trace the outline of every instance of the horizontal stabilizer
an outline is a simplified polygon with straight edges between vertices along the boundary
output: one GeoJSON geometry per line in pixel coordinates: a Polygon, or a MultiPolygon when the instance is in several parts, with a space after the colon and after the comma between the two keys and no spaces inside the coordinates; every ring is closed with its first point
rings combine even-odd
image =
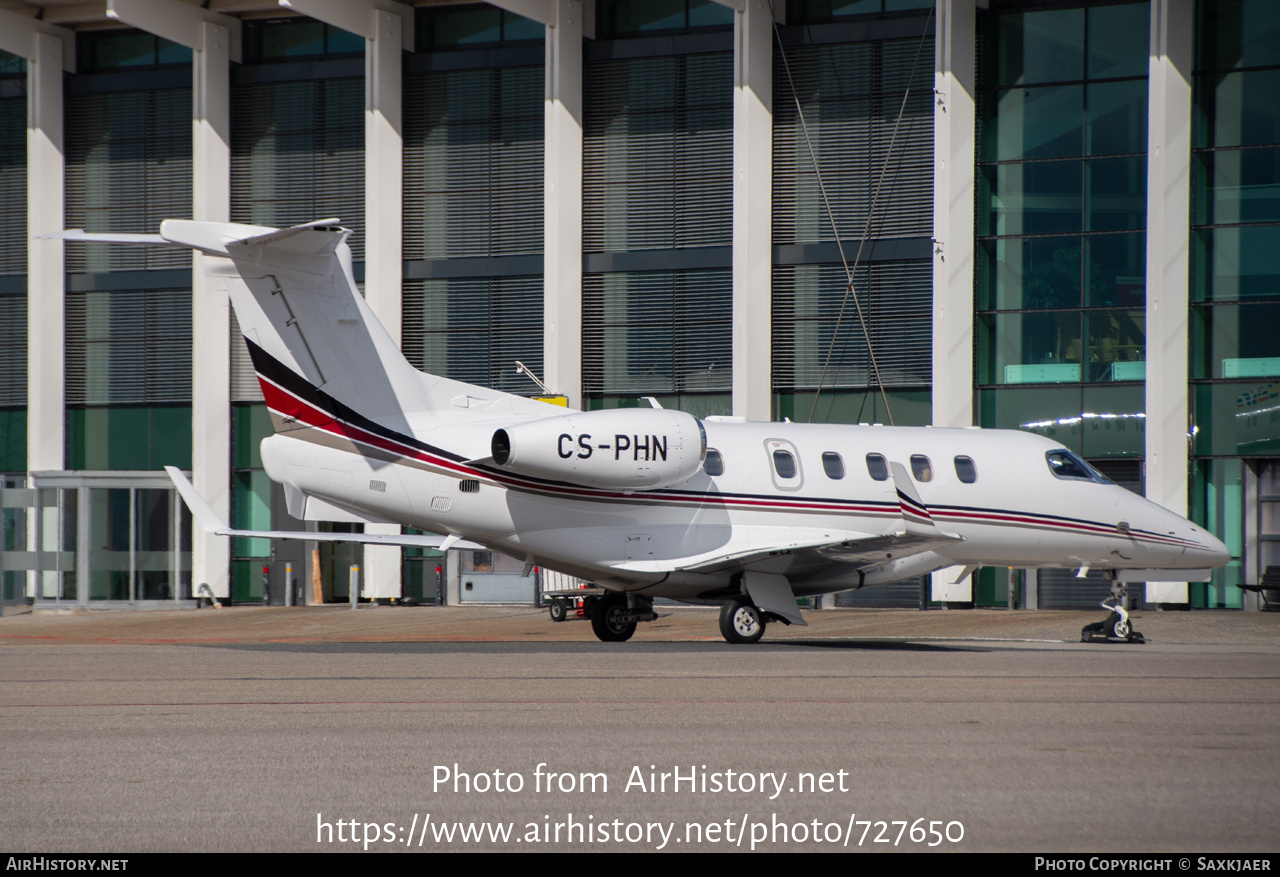
{"type": "Polygon", "coordinates": [[[185,245],[167,240],[159,234],[90,233],[82,229],[70,229],[64,231],[37,236],[43,239],[59,239],[70,242],[101,242],[108,243],[176,247],[185,245]]]}
{"type": "Polygon", "coordinates": [[[447,543],[450,548],[483,549],[482,545],[459,539],[454,536],[383,535],[352,533],[331,533],[300,531],[265,531],[232,529],[223,522],[180,470],[166,465],[165,470],[201,529],[214,535],[327,542],[357,542],[367,544],[427,548],[439,548],[447,543]]]}

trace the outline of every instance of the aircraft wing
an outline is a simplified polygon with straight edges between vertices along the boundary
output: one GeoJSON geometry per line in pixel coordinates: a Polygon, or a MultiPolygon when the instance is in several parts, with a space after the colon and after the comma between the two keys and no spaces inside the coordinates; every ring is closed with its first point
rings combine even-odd
{"type": "Polygon", "coordinates": [[[660,572],[681,571],[711,574],[734,571],[767,570],[777,565],[777,559],[789,556],[799,561],[812,560],[824,563],[859,566],[883,563],[888,553],[900,558],[957,543],[960,537],[940,533],[936,536],[919,535],[900,531],[886,534],[874,534],[849,531],[817,531],[809,528],[792,530],[774,527],[736,527],[733,540],[719,551],[668,560],[628,561],[613,565],[616,570],[638,572],[660,572]]]}
{"type": "Polygon", "coordinates": [[[778,565],[777,558],[791,556],[794,560],[862,567],[880,565],[889,560],[898,560],[963,541],[963,537],[938,529],[903,465],[895,462],[890,467],[902,521],[899,527],[887,533],[789,528],[738,526],[728,544],[715,551],[689,557],[658,561],[630,561],[614,565],[615,569],[639,572],[666,572],[679,571],[705,573],[748,571],[773,572],[778,565]]]}
{"type": "Polygon", "coordinates": [[[474,549],[484,549],[482,545],[464,540],[456,536],[343,533],[332,533],[300,531],[248,530],[230,528],[213,510],[179,469],[166,465],[165,470],[201,529],[214,535],[327,542],[358,542],[366,544],[439,549],[451,548],[474,549]]]}

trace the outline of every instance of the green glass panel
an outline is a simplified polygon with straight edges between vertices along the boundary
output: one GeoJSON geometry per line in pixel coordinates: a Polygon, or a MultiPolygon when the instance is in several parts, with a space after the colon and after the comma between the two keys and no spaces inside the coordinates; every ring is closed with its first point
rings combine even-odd
{"type": "Polygon", "coordinates": [[[888,405],[878,391],[829,390],[817,395],[817,404],[814,392],[778,393],[774,396],[775,419],[780,421],[787,417],[796,422],[809,422],[812,412],[812,422],[853,424],[864,423],[878,423],[902,426],[923,426],[932,423],[931,391],[886,391],[888,405]]]}
{"type": "Polygon", "coordinates": [[[1050,86],[1035,88],[1018,88],[996,92],[984,92],[980,99],[982,140],[980,160],[993,161],[1073,157],[1083,153],[1084,91],[1083,86],[1050,86]]]}
{"type": "Polygon", "coordinates": [[[685,0],[618,0],[606,5],[602,5],[603,35],[625,34],[657,30],[681,29],[685,27],[685,0]]]}
{"type": "Polygon", "coordinates": [[[1270,298],[1280,295],[1280,225],[1206,229],[1196,230],[1195,283],[1195,300],[1200,301],[1224,301],[1254,298],[1270,298]]]}
{"type": "Polygon", "coordinates": [[[1207,225],[1258,222],[1280,222],[1280,148],[1251,148],[1199,153],[1197,157],[1197,183],[1196,202],[1197,224],[1207,225]]]}
{"type": "Polygon", "coordinates": [[[1228,69],[1253,66],[1280,65],[1280,5],[1273,0],[1203,0],[1197,4],[1199,16],[1197,32],[1199,48],[1198,69],[1228,69]]]}
{"type": "Polygon", "coordinates": [[[713,0],[688,0],[688,23],[691,28],[699,27],[732,26],[734,22],[733,9],[713,0]]]}
{"type": "Polygon", "coordinates": [[[27,410],[23,408],[12,408],[10,409],[0,409],[0,472],[24,472],[27,468],[27,410]]]}
{"type": "Polygon", "coordinates": [[[263,593],[262,578],[262,568],[263,564],[259,561],[231,561],[231,595],[233,602],[239,603],[248,602],[261,602],[263,593]]]}
{"type": "Polygon", "coordinates": [[[1240,456],[1263,455],[1274,456],[1280,453],[1280,380],[1262,379],[1255,381],[1196,385],[1194,394],[1193,440],[1194,454],[1206,456],[1240,456]]]}
{"type": "Polygon", "coordinates": [[[1191,583],[1193,605],[1197,608],[1240,608],[1242,592],[1236,585],[1242,581],[1243,564],[1239,559],[1243,554],[1243,462],[1237,459],[1198,460],[1193,470],[1191,519],[1222,540],[1235,558],[1224,568],[1214,571],[1210,583],[1191,583]]]}
{"type": "Polygon", "coordinates": [[[499,10],[490,7],[453,10],[418,9],[421,37],[423,46],[450,46],[497,42],[501,39],[501,14],[499,10]]]}
{"type": "Polygon", "coordinates": [[[1015,238],[981,242],[980,259],[984,308],[995,309],[1052,308],[1076,307],[1080,305],[1081,272],[1080,255],[1081,238],[1073,237],[1023,239],[1015,238]]]}
{"type": "Polygon", "coordinates": [[[1078,311],[986,315],[979,318],[980,382],[998,384],[1032,384],[1077,383],[1082,380],[1081,317],[1078,311]]]}
{"type": "Polygon", "coordinates": [[[1146,79],[1139,80],[1090,84],[1085,92],[1087,154],[1092,155],[1143,153],[1147,152],[1147,122],[1149,113],[1146,79]]]}
{"type": "Polygon", "coordinates": [[[1086,62],[1087,76],[1092,79],[1134,76],[1145,77],[1148,72],[1150,17],[1149,4],[1145,3],[1093,7],[1087,13],[1088,56],[1086,62]]]}
{"type": "Polygon", "coordinates": [[[928,9],[933,5],[934,0],[885,0],[883,9],[887,12],[928,9]]]}
{"type": "Polygon", "coordinates": [[[355,53],[363,53],[366,47],[364,38],[356,34],[332,26],[326,25],[326,52],[332,54],[355,53]]]}
{"type": "Polygon", "coordinates": [[[988,43],[994,38],[994,51],[990,52],[983,67],[985,85],[1015,85],[1079,80],[1084,78],[1084,57],[1085,15],[1083,9],[1072,9],[1003,14],[982,19],[985,28],[989,28],[983,42],[988,43]]]}
{"type": "Polygon", "coordinates": [[[1055,161],[983,167],[980,185],[980,216],[983,226],[981,233],[995,235],[1043,234],[1079,232],[1082,226],[1082,163],[1078,161],[1055,161]]]}
{"type": "Polygon", "coordinates": [[[1197,144],[1204,147],[1219,147],[1245,145],[1260,145],[1280,143],[1280,69],[1202,75],[1197,78],[1197,115],[1198,121],[1197,144]]]}
{"type": "Polygon", "coordinates": [[[1084,387],[1080,429],[1083,455],[1092,460],[1110,457],[1143,457],[1145,439],[1144,386],[1125,387],[1084,387]]]}
{"type": "Polygon", "coordinates": [[[75,42],[81,71],[96,71],[145,66],[154,66],[157,62],[156,39],[153,35],[137,31],[118,31],[81,34],[75,42]]]}
{"type": "Polygon", "coordinates": [[[1146,184],[1147,160],[1144,155],[1122,158],[1093,159],[1085,163],[1088,180],[1087,189],[1086,230],[1093,231],[1128,230],[1145,228],[1146,223],[1146,184]]]}
{"type": "Polygon", "coordinates": [[[190,64],[192,60],[192,49],[159,37],[158,41],[158,64],[190,64]]]}
{"type": "Polygon", "coordinates": [[[1280,310],[1280,303],[1227,303],[1214,305],[1200,305],[1195,308],[1193,358],[1195,376],[1201,378],[1241,378],[1280,377],[1280,310]]]}
{"type": "MultiPolygon", "coordinates": [[[[232,478],[232,526],[238,529],[271,530],[271,481],[263,470],[247,472],[234,472],[232,478]]],[[[270,557],[270,540],[265,538],[233,537],[231,550],[234,557],[270,557]]]]}
{"type": "Polygon", "coordinates": [[[298,19],[285,22],[280,21],[244,22],[245,62],[250,62],[285,58],[321,55],[325,50],[325,25],[320,22],[308,19],[298,19]]]}
{"type": "Polygon", "coordinates": [[[25,74],[26,70],[26,59],[0,50],[0,75],[21,74],[25,74]]]}
{"type": "Polygon", "coordinates": [[[508,12],[503,12],[502,37],[504,41],[544,39],[546,31],[544,25],[536,21],[508,12]]]}
{"type": "Polygon", "coordinates": [[[1090,235],[1084,238],[1088,269],[1086,304],[1093,306],[1143,306],[1145,302],[1145,234],[1124,234],[1090,235]]]}
{"type": "Polygon", "coordinates": [[[191,468],[192,450],[191,408],[187,406],[151,407],[149,460],[145,468],[156,469],[171,466],[187,469],[191,468]]]}
{"type": "Polygon", "coordinates": [[[1143,380],[1145,376],[1145,310],[1085,311],[1085,319],[1088,344],[1085,380],[1094,382],[1143,380]]]}
{"type": "Polygon", "coordinates": [[[1043,435],[1078,453],[1082,453],[1082,395],[1080,386],[1070,387],[1043,387],[986,389],[978,391],[979,423],[986,428],[1021,429],[1043,435]]]}
{"type": "Polygon", "coordinates": [[[263,439],[274,433],[270,413],[264,403],[232,405],[232,433],[234,442],[231,465],[233,469],[263,469],[260,454],[260,446],[263,439]]]}

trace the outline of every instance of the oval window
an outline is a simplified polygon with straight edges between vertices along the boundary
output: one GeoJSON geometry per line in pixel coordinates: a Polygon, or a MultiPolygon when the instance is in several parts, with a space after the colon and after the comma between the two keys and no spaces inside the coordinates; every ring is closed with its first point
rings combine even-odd
{"type": "Polygon", "coordinates": [[[916,480],[923,483],[931,481],[933,477],[933,472],[930,460],[926,455],[912,455],[910,458],[912,472],[916,480]]]}
{"type": "Polygon", "coordinates": [[[772,455],[774,463],[775,470],[779,478],[786,479],[791,479],[796,477],[797,471],[796,463],[794,458],[790,452],[783,450],[775,450],[772,455]]]}
{"type": "Polygon", "coordinates": [[[822,457],[823,467],[826,474],[831,480],[841,480],[844,476],[845,472],[842,458],[838,453],[832,452],[823,452],[822,457]]]}
{"type": "Polygon", "coordinates": [[[704,469],[709,476],[718,476],[723,475],[724,467],[722,457],[719,451],[714,449],[707,449],[704,464],[704,469]]]}
{"type": "Polygon", "coordinates": [[[873,480],[880,481],[886,481],[889,477],[889,469],[885,458],[882,454],[866,454],[866,463],[869,475],[873,480]]]}
{"type": "Polygon", "coordinates": [[[962,483],[971,484],[976,482],[977,475],[975,462],[969,456],[956,456],[954,459],[954,464],[957,477],[962,483]]]}

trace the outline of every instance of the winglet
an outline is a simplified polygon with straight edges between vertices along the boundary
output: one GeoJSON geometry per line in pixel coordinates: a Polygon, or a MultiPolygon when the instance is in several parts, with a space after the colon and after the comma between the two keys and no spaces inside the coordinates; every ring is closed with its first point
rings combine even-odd
{"type": "Polygon", "coordinates": [[[220,535],[220,531],[229,529],[212,508],[196,490],[192,484],[178,468],[166,465],[165,470],[184,502],[188,507],[203,531],[220,535]]]}
{"type": "Polygon", "coordinates": [[[906,532],[913,535],[962,541],[962,537],[939,530],[935,524],[927,506],[922,501],[903,464],[891,461],[890,466],[901,513],[906,526],[906,532]]]}

